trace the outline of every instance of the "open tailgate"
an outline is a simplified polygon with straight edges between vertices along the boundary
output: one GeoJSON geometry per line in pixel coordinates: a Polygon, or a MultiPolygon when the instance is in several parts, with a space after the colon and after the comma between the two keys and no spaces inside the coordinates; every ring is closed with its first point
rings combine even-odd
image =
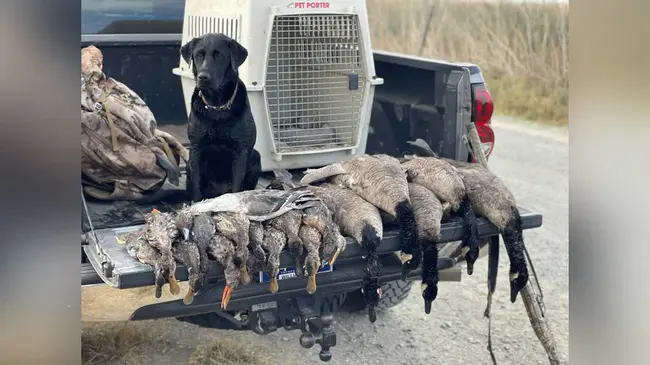
{"type": "MultiPolygon", "coordinates": [[[[148,286],[154,284],[154,278],[152,268],[139,262],[128,254],[123,243],[118,239],[119,235],[136,230],[144,223],[144,217],[134,217],[140,220],[139,224],[123,227],[104,228],[95,230],[95,240],[89,232],[90,238],[83,248],[89,262],[103,281],[107,284],[120,289],[148,286]]],[[[460,219],[455,218],[442,224],[440,244],[461,240],[463,236],[463,227],[460,219]]],[[[399,251],[399,238],[397,230],[388,226],[378,250],[380,256],[393,256],[394,252],[399,251]]],[[[337,260],[337,266],[352,262],[362,262],[365,251],[352,239],[348,237],[348,244],[337,260]]],[[[539,228],[542,224],[542,215],[520,208],[523,229],[539,228]]],[[[484,218],[478,218],[480,235],[486,237],[498,234],[498,230],[484,218]]],[[[285,250],[280,258],[282,267],[292,266],[293,260],[285,250]]],[[[213,261],[210,276],[220,277],[223,271],[222,267],[217,263],[213,261]]],[[[182,265],[178,265],[176,276],[180,280],[187,280],[187,271],[182,265]]],[[[442,257],[439,266],[444,269],[450,264],[442,257]]],[[[166,211],[174,209],[167,207],[166,211]]],[[[135,214],[141,216],[144,212],[135,214]]]]}

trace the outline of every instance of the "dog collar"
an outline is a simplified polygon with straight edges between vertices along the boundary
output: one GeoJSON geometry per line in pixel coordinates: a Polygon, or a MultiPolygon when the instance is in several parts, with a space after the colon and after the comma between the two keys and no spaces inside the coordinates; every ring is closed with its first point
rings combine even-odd
{"type": "Polygon", "coordinates": [[[231,97],[226,104],[219,106],[213,106],[208,103],[201,91],[199,91],[199,95],[201,99],[205,105],[205,109],[214,110],[219,110],[221,111],[230,109],[233,103],[238,90],[238,82],[236,82],[235,90],[234,91],[231,97]]]}

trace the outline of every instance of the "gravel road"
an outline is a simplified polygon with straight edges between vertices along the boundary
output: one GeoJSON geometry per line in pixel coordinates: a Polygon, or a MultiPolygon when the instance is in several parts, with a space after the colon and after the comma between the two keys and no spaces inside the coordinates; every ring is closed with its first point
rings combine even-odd
{"type": "MultiPolygon", "coordinates": [[[[486,301],[487,260],[482,260],[476,265],[473,276],[464,275],[461,283],[441,283],[438,295],[430,315],[424,314],[422,300],[418,293],[419,284],[404,303],[380,315],[373,326],[363,314],[335,314],[338,343],[334,349],[331,364],[446,364],[491,364],[487,349],[487,320],[482,316],[486,301]]],[[[500,117],[493,122],[497,141],[495,150],[490,160],[491,169],[504,179],[515,195],[519,204],[542,213],[544,217],[543,227],[525,232],[524,237],[532,257],[544,291],[547,314],[562,354],[568,358],[568,135],[567,129],[534,125],[500,117]]],[[[514,305],[509,302],[509,287],[507,283],[508,260],[502,248],[499,277],[493,312],[493,341],[498,364],[549,364],[545,354],[530,325],[520,296],[514,305]]],[[[165,327],[166,336],[182,348],[225,335],[247,341],[255,341],[276,355],[279,364],[322,364],[318,359],[318,346],[306,351],[298,345],[299,331],[286,332],[282,330],[264,337],[255,334],[206,330],[173,320],[151,321],[153,327],[165,327]]],[[[168,363],[178,363],[175,358],[168,363]]]]}

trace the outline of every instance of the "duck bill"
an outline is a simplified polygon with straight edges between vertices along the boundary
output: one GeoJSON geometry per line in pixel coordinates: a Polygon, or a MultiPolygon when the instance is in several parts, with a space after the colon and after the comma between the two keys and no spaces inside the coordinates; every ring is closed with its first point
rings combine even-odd
{"type": "Polygon", "coordinates": [[[276,277],[275,277],[270,281],[269,288],[270,292],[275,293],[279,290],[278,282],[276,277]]]}
{"type": "Polygon", "coordinates": [[[245,266],[243,266],[241,267],[240,276],[240,280],[242,284],[246,285],[250,284],[251,280],[248,270],[245,266]]]}
{"type": "Polygon", "coordinates": [[[192,288],[190,288],[183,299],[183,303],[186,305],[188,305],[192,304],[195,292],[194,291],[192,288]]]}
{"type": "Polygon", "coordinates": [[[180,286],[175,276],[175,274],[171,274],[168,280],[169,284],[169,287],[171,294],[176,295],[180,294],[181,290],[180,286]]]}
{"type": "Polygon", "coordinates": [[[310,275],[309,274],[308,283],[306,289],[309,294],[313,294],[315,293],[317,288],[316,281],[316,274],[314,273],[310,275]]]}
{"type": "Polygon", "coordinates": [[[333,266],[333,265],[338,257],[341,251],[341,249],[337,248],[337,249],[333,255],[329,262],[330,267],[333,266]]]}
{"type": "Polygon", "coordinates": [[[224,310],[226,309],[230,300],[232,293],[232,287],[228,285],[226,285],[223,292],[221,302],[221,309],[224,310]]]}

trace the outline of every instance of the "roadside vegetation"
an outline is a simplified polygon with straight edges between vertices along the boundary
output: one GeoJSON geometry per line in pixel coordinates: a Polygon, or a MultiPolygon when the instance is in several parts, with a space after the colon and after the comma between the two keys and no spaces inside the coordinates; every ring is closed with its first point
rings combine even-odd
{"type": "Polygon", "coordinates": [[[193,365],[275,365],[274,361],[266,355],[267,351],[262,347],[236,341],[231,338],[225,337],[194,347],[188,347],[169,341],[170,336],[144,322],[128,322],[114,323],[87,323],[82,325],[81,341],[82,353],[82,365],[123,365],[166,364],[171,363],[193,365]]]}
{"type": "Polygon", "coordinates": [[[569,92],[568,69],[568,27],[569,3],[553,3],[535,2],[513,3],[504,1],[422,0],[367,0],[373,49],[404,53],[412,55],[450,61],[460,61],[476,63],[481,67],[495,101],[495,113],[513,116],[529,120],[560,125],[568,125],[568,98],[569,92]],[[426,25],[432,6],[433,12],[428,33],[424,36],[426,25]],[[422,47],[423,37],[426,43],[422,47]]]}

